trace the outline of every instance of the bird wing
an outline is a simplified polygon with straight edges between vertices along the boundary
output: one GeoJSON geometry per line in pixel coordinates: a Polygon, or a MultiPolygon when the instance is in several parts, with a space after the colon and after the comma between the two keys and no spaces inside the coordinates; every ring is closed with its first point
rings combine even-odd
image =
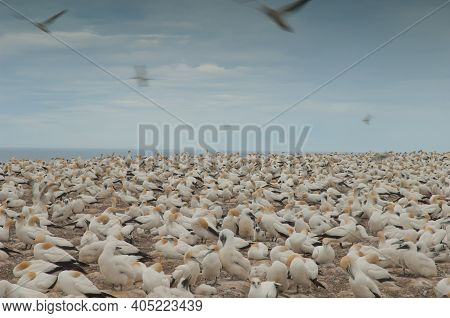
{"type": "Polygon", "coordinates": [[[213,226],[208,226],[207,230],[209,230],[207,231],[213,235],[218,237],[219,235],[219,233],[216,228],[212,227],[213,226]]]}
{"type": "Polygon", "coordinates": [[[57,247],[53,247],[43,252],[43,253],[47,259],[51,262],[60,262],[75,261],[75,259],[69,254],[63,250],[57,247]]]}
{"type": "Polygon", "coordinates": [[[275,222],[273,225],[275,231],[280,235],[286,238],[290,237],[289,236],[289,231],[280,223],[275,222]]]}
{"type": "Polygon", "coordinates": [[[392,280],[392,279],[388,272],[382,268],[377,266],[371,266],[370,269],[368,269],[367,273],[369,277],[378,281],[387,281],[392,280]]]}
{"type": "Polygon", "coordinates": [[[279,9],[278,11],[282,13],[286,13],[295,11],[295,10],[299,9],[308,2],[311,0],[298,0],[280,8],[279,9]]]}
{"type": "Polygon", "coordinates": [[[233,255],[233,259],[234,257],[233,263],[245,269],[246,270],[250,271],[251,267],[251,266],[248,260],[239,253],[240,252],[234,251],[233,255]]]}
{"type": "Polygon", "coordinates": [[[52,23],[58,18],[67,12],[67,10],[63,10],[53,16],[49,18],[43,22],[42,23],[42,24],[47,25],[52,23]]]}
{"type": "Polygon", "coordinates": [[[347,235],[348,231],[348,229],[342,226],[338,226],[340,227],[336,227],[329,230],[325,233],[326,237],[335,238],[341,238],[347,235]]]}
{"type": "Polygon", "coordinates": [[[124,274],[128,276],[133,276],[134,274],[134,272],[132,268],[129,264],[122,260],[119,259],[115,261],[113,267],[119,271],[119,272],[124,274]]]}
{"type": "Polygon", "coordinates": [[[84,276],[80,276],[74,284],[74,285],[77,289],[79,291],[84,294],[93,294],[100,293],[100,291],[89,279],[84,276]]]}

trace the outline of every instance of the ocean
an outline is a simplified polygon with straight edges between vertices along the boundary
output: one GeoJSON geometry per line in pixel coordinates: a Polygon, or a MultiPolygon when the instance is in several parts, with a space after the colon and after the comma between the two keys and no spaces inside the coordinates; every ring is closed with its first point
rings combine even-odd
{"type": "MultiPolygon", "coordinates": [[[[105,155],[116,154],[125,156],[128,152],[128,149],[113,149],[71,148],[0,148],[0,162],[5,162],[14,158],[19,159],[42,160],[46,161],[56,157],[62,157],[70,159],[79,157],[83,159],[88,159],[102,154],[105,155]]],[[[133,155],[136,155],[136,149],[130,149],[133,155]]]]}

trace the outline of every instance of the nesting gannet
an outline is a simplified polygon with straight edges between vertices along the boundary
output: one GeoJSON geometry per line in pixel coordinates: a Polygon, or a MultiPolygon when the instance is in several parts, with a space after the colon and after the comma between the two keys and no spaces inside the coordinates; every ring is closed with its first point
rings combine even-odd
{"type": "Polygon", "coordinates": [[[12,208],[21,208],[25,206],[26,206],[26,201],[22,199],[16,199],[8,198],[6,201],[7,207],[12,208]]]}
{"type": "Polygon", "coordinates": [[[258,278],[252,278],[251,281],[250,289],[247,297],[250,298],[277,298],[278,294],[278,289],[279,285],[277,283],[270,281],[261,282],[258,278]]]}
{"type": "Polygon", "coordinates": [[[23,287],[19,285],[13,284],[5,280],[1,280],[3,281],[0,281],[0,298],[46,298],[47,296],[46,294],[30,289],[23,287]]]}
{"type": "Polygon", "coordinates": [[[201,263],[202,272],[202,276],[206,279],[207,282],[213,282],[215,285],[220,274],[222,268],[222,264],[220,260],[219,251],[219,247],[216,245],[212,245],[206,255],[203,259],[201,263]]]}
{"type": "Polygon", "coordinates": [[[223,246],[219,251],[219,256],[224,270],[228,272],[232,276],[237,278],[241,280],[245,280],[249,278],[251,267],[249,260],[236,250],[234,243],[234,233],[227,229],[223,229],[219,235],[219,239],[223,246]]]}
{"type": "Polygon", "coordinates": [[[97,298],[114,297],[99,290],[86,276],[81,273],[77,271],[64,271],[59,274],[57,279],[56,288],[60,289],[64,294],[74,296],[79,296],[91,298],[97,298]]]}
{"type": "Polygon", "coordinates": [[[84,271],[80,266],[86,265],[78,261],[72,256],[64,250],[54,245],[53,243],[46,242],[44,243],[39,243],[35,245],[33,250],[33,254],[35,258],[53,263],[57,265],[69,267],[78,269],[84,272],[84,271]]]}
{"type": "Polygon", "coordinates": [[[205,240],[217,240],[219,235],[219,233],[217,229],[212,225],[207,222],[205,218],[201,217],[197,218],[192,221],[192,230],[201,238],[205,240]]]}
{"type": "Polygon", "coordinates": [[[15,222],[15,221],[11,219],[7,219],[5,222],[3,227],[0,227],[0,242],[8,242],[10,239],[10,228],[15,222]]]}
{"type": "Polygon", "coordinates": [[[183,241],[173,237],[163,237],[154,244],[156,250],[161,253],[163,257],[174,259],[183,259],[185,254],[191,247],[191,246],[183,241]]]}
{"type": "Polygon", "coordinates": [[[261,215],[261,214],[257,216],[258,221],[262,229],[273,238],[275,239],[279,237],[286,238],[288,238],[290,234],[289,231],[289,227],[282,223],[276,216],[277,215],[265,214],[261,215]]]}
{"type": "Polygon", "coordinates": [[[41,220],[36,216],[31,216],[27,223],[23,214],[19,214],[16,221],[16,234],[17,238],[25,244],[25,249],[34,244],[35,239],[37,234],[42,233],[48,235],[52,235],[50,232],[37,226],[41,220]]]}
{"type": "Polygon", "coordinates": [[[286,246],[279,245],[272,248],[269,255],[272,262],[274,262],[278,260],[286,264],[287,260],[290,255],[295,254],[295,252],[290,249],[286,246]]]}
{"type": "Polygon", "coordinates": [[[250,209],[246,208],[244,209],[243,209],[240,215],[238,223],[238,233],[241,238],[247,239],[251,239],[251,240],[255,239],[255,223],[254,225],[255,218],[250,209]]]}
{"type": "Polygon", "coordinates": [[[287,266],[279,261],[276,261],[272,263],[272,265],[267,269],[267,273],[266,277],[268,281],[271,281],[276,283],[279,284],[279,288],[283,291],[287,290],[289,286],[288,276],[289,272],[289,270],[287,266]]]}
{"type": "Polygon", "coordinates": [[[438,282],[434,288],[434,291],[437,297],[442,298],[440,297],[445,297],[449,298],[450,296],[450,276],[446,276],[448,277],[442,279],[438,282]]]}
{"type": "Polygon", "coordinates": [[[159,286],[157,287],[151,292],[147,295],[147,298],[193,298],[194,296],[190,290],[189,283],[189,278],[182,278],[179,282],[177,287],[175,288],[170,288],[163,286],[159,286]]]}
{"type": "Polygon", "coordinates": [[[194,292],[196,296],[197,295],[204,296],[210,296],[215,295],[217,294],[217,290],[215,287],[208,285],[204,284],[200,284],[202,285],[197,286],[194,292]]]}
{"type": "Polygon", "coordinates": [[[317,280],[318,276],[318,267],[316,263],[312,260],[307,258],[306,259],[302,257],[298,254],[293,254],[288,257],[287,264],[289,271],[290,276],[296,288],[301,287],[310,288],[312,283],[318,287],[325,288],[325,286],[317,280]]]}
{"type": "Polygon", "coordinates": [[[267,259],[269,255],[269,251],[267,245],[266,246],[263,242],[252,243],[248,251],[248,258],[251,259],[256,260],[260,260],[267,259]]]}
{"type": "Polygon", "coordinates": [[[133,284],[135,280],[135,273],[131,264],[135,262],[137,259],[130,256],[124,255],[114,255],[117,245],[117,239],[110,237],[104,247],[103,251],[98,259],[99,268],[105,280],[109,283],[113,285],[113,287],[118,286],[122,289],[127,286],[133,284]]]}
{"type": "Polygon", "coordinates": [[[38,243],[43,243],[47,242],[51,243],[57,247],[58,247],[65,250],[75,250],[75,246],[69,241],[63,238],[47,235],[43,233],[38,233],[35,238],[34,242],[37,244],[38,243]]]}
{"type": "Polygon", "coordinates": [[[354,261],[350,256],[345,256],[340,260],[340,265],[349,275],[349,282],[353,293],[355,297],[360,298],[381,298],[381,293],[378,287],[374,281],[356,267],[355,268],[354,261]]]}
{"type": "Polygon", "coordinates": [[[327,264],[332,263],[335,257],[335,252],[332,246],[331,247],[330,239],[325,238],[322,242],[322,244],[324,245],[315,247],[312,254],[312,257],[317,264],[327,264]]]}
{"type": "Polygon", "coordinates": [[[414,243],[410,242],[405,242],[398,248],[406,251],[403,254],[403,260],[408,269],[415,275],[419,276],[428,277],[433,277],[437,275],[437,268],[435,262],[424,254],[417,252],[417,247],[414,243]]]}
{"type": "Polygon", "coordinates": [[[55,286],[57,280],[57,276],[52,275],[41,272],[34,272],[30,271],[25,274],[18,280],[17,285],[30,289],[43,293],[46,293],[55,286]]]}
{"type": "Polygon", "coordinates": [[[172,274],[171,287],[177,286],[183,278],[188,278],[188,283],[191,287],[195,285],[199,276],[201,271],[200,267],[200,263],[194,256],[191,250],[185,253],[184,260],[184,264],[177,266],[172,274]]]}
{"type": "Polygon", "coordinates": [[[166,275],[163,271],[162,265],[160,263],[156,263],[149,267],[148,267],[143,271],[142,276],[143,283],[142,287],[146,293],[150,293],[154,289],[159,286],[163,286],[169,288],[170,286],[170,276],[166,275]]]}

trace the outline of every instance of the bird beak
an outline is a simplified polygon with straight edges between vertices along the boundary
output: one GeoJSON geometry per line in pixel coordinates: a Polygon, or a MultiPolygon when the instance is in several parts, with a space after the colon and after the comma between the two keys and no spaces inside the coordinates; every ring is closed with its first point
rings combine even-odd
{"type": "Polygon", "coordinates": [[[192,256],[192,260],[199,264],[200,266],[201,264],[201,263],[197,258],[193,257],[192,256]]]}
{"type": "Polygon", "coordinates": [[[223,245],[225,245],[226,239],[227,238],[223,235],[220,236],[220,241],[221,241],[223,245]]]}
{"type": "Polygon", "coordinates": [[[354,279],[354,275],[353,274],[350,266],[348,266],[346,271],[347,271],[351,278],[354,279]]]}
{"type": "Polygon", "coordinates": [[[205,257],[215,251],[213,250],[215,249],[210,249],[205,255],[205,257]]]}
{"type": "Polygon", "coordinates": [[[408,246],[406,245],[401,245],[396,249],[408,249],[408,246]]]}

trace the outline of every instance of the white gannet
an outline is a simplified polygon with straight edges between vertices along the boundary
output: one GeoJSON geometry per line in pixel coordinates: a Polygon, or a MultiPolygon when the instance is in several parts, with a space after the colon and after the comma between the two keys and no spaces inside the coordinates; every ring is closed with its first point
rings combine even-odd
{"type": "Polygon", "coordinates": [[[135,273],[131,264],[138,259],[127,255],[116,255],[114,254],[116,250],[118,240],[113,237],[110,237],[107,242],[101,254],[98,259],[98,263],[100,271],[107,282],[113,285],[113,288],[117,286],[121,289],[130,285],[134,283],[135,279],[135,273]]]}
{"type": "Polygon", "coordinates": [[[57,280],[57,276],[52,275],[41,272],[34,272],[30,271],[25,274],[18,280],[17,285],[30,289],[43,293],[46,293],[55,286],[57,280]]]}
{"type": "Polygon", "coordinates": [[[350,256],[345,256],[340,260],[340,265],[349,275],[349,282],[353,293],[355,297],[360,298],[381,298],[381,293],[378,287],[374,281],[356,267],[355,268],[354,261],[350,256]]]}
{"type": "Polygon", "coordinates": [[[203,257],[201,264],[202,271],[202,275],[208,283],[211,282],[216,285],[217,280],[220,275],[222,267],[222,262],[221,264],[219,253],[219,249],[220,249],[218,245],[213,245],[208,248],[209,250],[203,257]]]}
{"type": "Polygon", "coordinates": [[[278,287],[279,287],[277,283],[270,281],[261,282],[258,278],[252,278],[249,292],[247,296],[249,298],[277,298],[278,294],[278,287]]]}
{"type": "Polygon", "coordinates": [[[84,275],[77,271],[64,271],[59,273],[56,285],[55,287],[62,291],[64,294],[72,296],[79,296],[91,298],[99,298],[112,297],[111,295],[101,291],[84,275]]]}
{"type": "Polygon", "coordinates": [[[169,288],[170,286],[170,276],[165,274],[163,271],[162,265],[160,263],[156,263],[151,266],[145,269],[142,274],[143,285],[142,286],[144,290],[147,294],[153,291],[156,287],[163,286],[169,288]]]}
{"type": "Polygon", "coordinates": [[[250,261],[237,251],[234,244],[234,236],[233,232],[227,229],[223,229],[219,235],[219,239],[223,246],[219,251],[219,256],[224,270],[229,273],[232,277],[236,277],[240,280],[245,280],[249,278],[251,268],[250,261]]]}
{"type": "Polygon", "coordinates": [[[46,294],[14,284],[11,283],[5,280],[1,280],[0,283],[0,298],[46,298],[47,296],[46,294]]]}

